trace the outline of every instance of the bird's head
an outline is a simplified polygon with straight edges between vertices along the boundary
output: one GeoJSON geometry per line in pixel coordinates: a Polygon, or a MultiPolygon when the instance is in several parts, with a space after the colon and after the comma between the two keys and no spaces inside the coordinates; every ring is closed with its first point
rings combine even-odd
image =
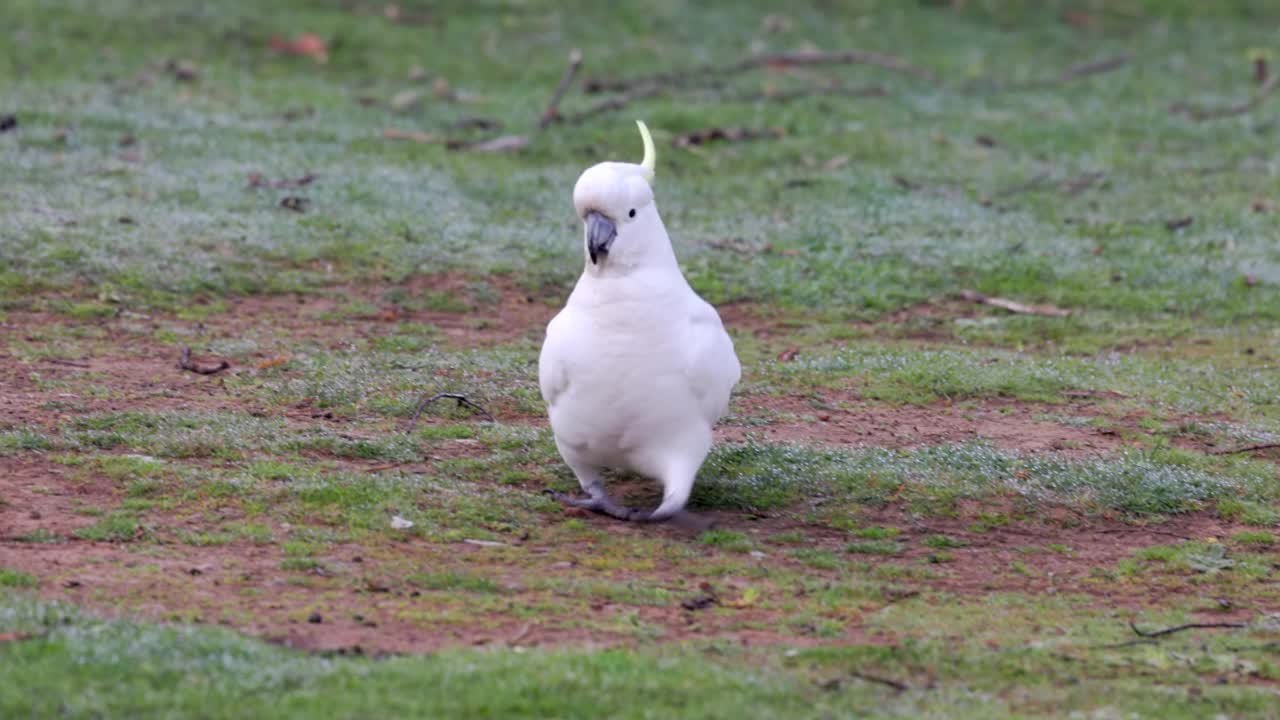
{"type": "Polygon", "coordinates": [[[606,264],[621,271],[648,263],[652,259],[674,257],[655,205],[651,183],[654,177],[656,154],[650,133],[643,122],[637,121],[644,145],[644,156],[641,163],[603,162],[589,168],[578,178],[573,195],[575,209],[585,228],[585,249],[590,265],[601,271],[606,264]]]}

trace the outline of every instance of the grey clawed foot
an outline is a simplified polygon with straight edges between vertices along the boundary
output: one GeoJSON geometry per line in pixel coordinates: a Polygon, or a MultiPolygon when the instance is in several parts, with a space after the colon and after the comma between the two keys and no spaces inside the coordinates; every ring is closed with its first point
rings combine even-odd
{"type": "Polygon", "coordinates": [[[601,494],[596,496],[583,498],[570,496],[564,493],[548,489],[544,491],[549,496],[567,505],[588,510],[626,521],[632,520],[634,515],[641,512],[618,504],[606,495],[601,494]]]}

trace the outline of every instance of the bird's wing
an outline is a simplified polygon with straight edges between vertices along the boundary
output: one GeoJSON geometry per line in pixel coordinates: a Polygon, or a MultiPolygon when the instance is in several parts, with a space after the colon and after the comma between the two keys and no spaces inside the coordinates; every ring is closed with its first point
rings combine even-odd
{"type": "Polygon", "coordinates": [[[727,412],[731,390],[740,379],[741,369],[731,340],[725,330],[718,314],[712,306],[698,298],[688,319],[685,369],[691,388],[708,422],[713,423],[727,412]]]}
{"type": "Polygon", "coordinates": [[[556,315],[547,326],[546,336],[539,356],[539,383],[542,396],[548,406],[553,406],[569,385],[568,356],[572,319],[567,308],[556,315]]]}

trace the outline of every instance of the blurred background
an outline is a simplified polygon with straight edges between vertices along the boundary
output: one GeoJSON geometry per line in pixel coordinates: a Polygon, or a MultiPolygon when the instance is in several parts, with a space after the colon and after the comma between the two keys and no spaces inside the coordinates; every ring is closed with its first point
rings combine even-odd
{"type": "Polygon", "coordinates": [[[1280,251],[1274,229],[1278,180],[1272,65],[1280,7],[1275,2],[1166,0],[735,2],[368,1],[190,2],[7,0],[0,13],[0,166],[0,288],[9,294],[72,286],[113,299],[162,304],[189,295],[292,290],[355,279],[395,282],[410,274],[459,267],[477,272],[516,271],[529,286],[567,286],[577,274],[580,252],[569,194],[579,171],[600,160],[640,158],[635,118],[646,118],[659,143],[659,203],[694,286],[717,301],[743,299],[857,315],[877,314],[963,288],[1089,308],[1113,321],[1202,314],[1221,321],[1280,316],[1280,251]],[[581,67],[565,78],[573,49],[581,52],[581,67]],[[547,113],[558,84],[569,79],[562,99],[547,113]]]}

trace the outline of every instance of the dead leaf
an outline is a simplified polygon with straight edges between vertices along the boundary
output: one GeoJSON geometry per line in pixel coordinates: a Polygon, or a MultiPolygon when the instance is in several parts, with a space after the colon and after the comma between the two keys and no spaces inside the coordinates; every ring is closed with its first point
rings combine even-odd
{"type": "Polygon", "coordinates": [[[309,57],[320,63],[326,63],[328,59],[328,50],[324,40],[314,33],[302,33],[293,39],[286,40],[274,35],[269,39],[269,47],[273,50],[280,53],[309,57]]]}
{"type": "Polygon", "coordinates": [[[230,363],[224,359],[214,362],[193,360],[190,347],[184,347],[180,355],[180,360],[177,366],[181,369],[203,375],[210,375],[218,373],[231,367],[230,363]]]}
{"type": "Polygon", "coordinates": [[[195,82],[199,76],[199,72],[197,67],[192,61],[186,60],[169,59],[165,64],[164,68],[168,72],[179,82],[195,82]]]}
{"type": "Polygon", "coordinates": [[[10,642],[17,642],[33,638],[35,635],[29,633],[8,632],[4,633],[0,633],[0,644],[10,642]]]}
{"type": "Polygon", "coordinates": [[[391,128],[383,130],[383,137],[388,139],[399,140],[406,140],[421,143],[438,143],[445,142],[445,138],[431,134],[415,131],[408,131],[391,128]]]}
{"type": "Polygon", "coordinates": [[[1193,223],[1194,219],[1191,215],[1186,217],[1171,219],[1165,222],[1165,227],[1170,231],[1176,231],[1188,227],[1193,223]]]}
{"type": "Polygon", "coordinates": [[[1072,311],[1048,304],[1038,305],[1028,305],[1007,299],[987,296],[972,290],[963,290],[959,295],[965,300],[976,303],[1004,309],[1017,314],[1028,314],[1055,317],[1066,317],[1071,315],[1072,311]]]}
{"type": "Polygon", "coordinates": [[[782,128],[767,128],[759,129],[737,128],[722,128],[717,127],[691,132],[678,136],[675,141],[676,147],[687,147],[703,145],[719,141],[738,142],[761,139],[782,137],[785,133],[782,128]]]}
{"type": "Polygon", "coordinates": [[[840,169],[849,163],[850,159],[848,155],[840,155],[833,157],[823,164],[823,169],[827,171],[832,171],[840,169]]]}
{"type": "Polygon", "coordinates": [[[791,347],[786,349],[777,356],[777,360],[780,362],[789,362],[795,359],[799,353],[799,348],[795,347],[791,347]]]}
{"type": "Polygon", "coordinates": [[[502,152],[515,151],[524,148],[529,144],[529,140],[526,136],[520,135],[509,135],[502,136],[464,147],[466,149],[478,152],[502,152]]]}
{"type": "Polygon", "coordinates": [[[285,196],[280,203],[280,207],[299,213],[304,213],[309,203],[309,199],[299,196],[285,196]]]}
{"type": "Polygon", "coordinates": [[[291,355],[283,355],[264,360],[260,362],[255,366],[257,370],[263,370],[283,365],[291,360],[291,355]]]}
{"type": "Polygon", "coordinates": [[[421,104],[422,98],[422,92],[415,90],[405,90],[398,93],[392,97],[389,104],[392,109],[401,112],[409,110],[414,108],[421,104]]]}
{"type": "Polygon", "coordinates": [[[739,608],[747,608],[755,605],[759,599],[760,594],[758,589],[749,586],[743,593],[742,597],[739,599],[725,602],[724,605],[728,607],[739,608]]]}

